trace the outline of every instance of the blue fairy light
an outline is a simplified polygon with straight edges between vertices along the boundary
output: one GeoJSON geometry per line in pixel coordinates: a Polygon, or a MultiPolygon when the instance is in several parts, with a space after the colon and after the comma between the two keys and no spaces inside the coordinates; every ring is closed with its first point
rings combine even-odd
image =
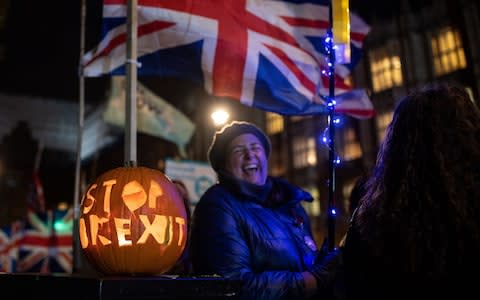
{"type": "Polygon", "coordinates": [[[325,145],[329,146],[330,140],[329,133],[329,129],[330,128],[326,127],[323,132],[322,137],[322,141],[325,145]]]}
{"type": "Polygon", "coordinates": [[[334,162],[336,165],[340,164],[341,161],[339,156],[337,156],[334,161],[334,162]]]}

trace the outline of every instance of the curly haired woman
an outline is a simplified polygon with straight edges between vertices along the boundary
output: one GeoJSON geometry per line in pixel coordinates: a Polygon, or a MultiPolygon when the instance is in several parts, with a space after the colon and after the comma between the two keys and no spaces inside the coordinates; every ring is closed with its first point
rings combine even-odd
{"type": "Polygon", "coordinates": [[[443,298],[448,294],[457,296],[468,293],[477,286],[470,284],[470,276],[480,271],[480,111],[463,88],[442,84],[421,89],[405,97],[398,105],[377,158],[377,163],[367,183],[365,193],[352,219],[343,250],[348,296],[357,299],[403,299],[428,297],[428,299],[443,298]]]}

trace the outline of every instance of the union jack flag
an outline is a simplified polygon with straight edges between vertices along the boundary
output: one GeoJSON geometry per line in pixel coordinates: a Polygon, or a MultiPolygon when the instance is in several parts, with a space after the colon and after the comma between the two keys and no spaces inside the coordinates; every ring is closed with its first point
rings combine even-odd
{"type": "Polygon", "coordinates": [[[30,272],[50,274],[53,273],[71,273],[73,262],[72,234],[73,226],[73,209],[66,210],[48,210],[44,212],[36,213],[32,211],[28,212],[23,236],[19,250],[17,269],[18,272],[30,272]]]}
{"type": "Polygon", "coordinates": [[[11,273],[16,272],[16,267],[18,259],[19,245],[22,239],[23,235],[23,227],[24,225],[22,221],[15,221],[7,226],[0,228],[0,272],[7,272],[11,273]]]}
{"type": "MultiPolygon", "coordinates": [[[[138,75],[150,75],[188,79],[203,85],[207,92],[215,96],[235,99],[246,105],[285,115],[323,114],[328,112],[323,96],[329,96],[328,82],[329,78],[327,54],[329,50],[325,42],[329,25],[329,1],[274,0],[138,0],[138,10],[137,47],[139,67],[138,75]]],[[[127,27],[127,0],[103,0],[103,38],[96,48],[85,54],[82,59],[83,75],[90,78],[104,74],[125,75],[127,27]]],[[[363,41],[370,29],[356,14],[351,14],[351,35],[352,63],[344,65],[338,63],[335,68],[335,95],[342,95],[353,89],[344,82],[358,60],[363,41]]],[[[345,102],[338,96],[336,110],[360,118],[372,116],[374,112],[369,99],[353,102],[350,94],[345,102]]]]}

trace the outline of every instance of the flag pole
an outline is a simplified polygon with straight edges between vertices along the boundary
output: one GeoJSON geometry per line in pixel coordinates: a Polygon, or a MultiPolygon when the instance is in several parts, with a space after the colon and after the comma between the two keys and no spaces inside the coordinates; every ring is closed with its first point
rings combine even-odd
{"type": "Polygon", "coordinates": [[[137,141],[137,99],[136,95],[137,89],[137,69],[138,64],[137,59],[137,26],[138,22],[137,17],[137,0],[128,0],[127,11],[127,39],[126,44],[127,48],[126,67],[126,88],[125,133],[125,164],[132,166],[136,166],[137,162],[137,153],[136,149],[137,141]]]}
{"type": "Polygon", "coordinates": [[[75,170],[75,179],[73,201],[73,246],[72,244],[73,255],[72,272],[74,273],[81,269],[80,248],[80,244],[78,232],[78,225],[80,213],[80,179],[81,159],[84,123],[84,114],[85,90],[83,68],[81,61],[85,51],[85,30],[86,8],[86,0],[82,0],[81,3],[80,26],[80,52],[79,57],[80,61],[79,68],[79,109],[78,118],[77,141],[77,150],[75,170]]]}
{"type": "Polygon", "coordinates": [[[329,71],[329,97],[327,105],[328,109],[328,131],[329,135],[328,140],[329,150],[328,171],[329,169],[328,184],[328,214],[327,225],[328,249],[333,250],[335,246],[335,225],[336,221],[335,198],[335,136],[334,116],[335,110],[335,54],[333,46],[334,42],[333,40],[332,25],[333,21],[332,12],[332,2],[336,0],[332,0],[329,9],[329,27],[327,33],[328,40],[327,43],[328,47],[329,71]]]}
{"type": "Polygon", "coordinates": [[[41,198],[38,194],[37,188],[38,189],[37,183],[39,179],[39,173],[40,165],[44,149],[44,141],[40,139],[38,146],[37,152],[35,158],[33,173],[34,178],[34,190],[33,192],[37,194],[37,202],[38,208],[36,205],[36,210],[37,208],[39,212],[45,212],[46,210],[46,206],[45,199],[43,195],[43,189],[42,192],[42,196],[41,198]]]}
{"type": "MultiPolygon", "coordinates": [[[[331,102],[335,100],[335,66],[334,62],[335,58],[335,54],[333,54],[332,44],[333,44],[331,37],[329,43],[330,50],[329,54],[330,58],[329,74],[329,100],[331,105],[328,106],[328,182],[328,228],[328,249],[333,250],[335,246],[335,221],[336,217],[335,202],[335,129],[333,119],[335,116],[335,105],[331,102]]],[[[331,29],[327,35],[331,36],[331,29]]]]}
{"type": "Polygon", "coordinates": [[[328,248],[332,251],[335,247],[335,226],[336,220],[335,197],[335,167],[337,163],[337,157],[335,153],[335,107],[336,103],[335,94],[335,63],[349,63],[351,58],[350,43],[350,25],[349,0],[331,0],[329,8],[329,22],[327,46],[328,47],[329,85],[329,98],[327,103],[328,111],[329,153],[329,177],[328,184],[329,190],[328,213],[328,248]]]}

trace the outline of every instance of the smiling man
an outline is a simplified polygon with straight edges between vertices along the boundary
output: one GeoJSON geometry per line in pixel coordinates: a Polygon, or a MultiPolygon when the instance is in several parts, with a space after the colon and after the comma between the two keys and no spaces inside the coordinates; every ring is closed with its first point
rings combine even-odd
{"type": "Polygon", "coordinates": [[[216,274],[231,279],[239,280],[243,283],[239,295],[239,299],[306,299],[330,288],[338,256],[336,252],[323,256],[319,256],[317,245],[313,239],[308,216],[300,203],[314,200],[310,194],[280,178],[268,176],[268,159],[271,149],[270,141],[263,131],[253,124],[246,122],[234,121],[215,133],[208,154],[209,162],[218,175],[218,183],[209,188],[201,198],[194,211],[191,232],[191,252],[194,273],[200,275],[216,274]]]}

